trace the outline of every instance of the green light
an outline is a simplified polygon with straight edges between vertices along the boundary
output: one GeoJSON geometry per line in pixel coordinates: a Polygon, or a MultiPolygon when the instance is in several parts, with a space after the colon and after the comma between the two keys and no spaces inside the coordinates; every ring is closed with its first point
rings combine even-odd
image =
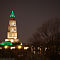
{"type": "Polygon", "coordinates": [[[0,45],[14,45],[10,42],[2,42],[4,43],[0,43],[0,45]]]}
{"type": "Polygon", "coordinates": [[[13,11],[12,12],[13,14],[13,11]]]}
{"type": "Polygon", "coordinates": [[[15,17],[14,12],[13,14],[13,9],[12,12],[10,16],[11,17],[15,17]]]}
{"type": "Polygon", "coordinates": [[[4,45],[4,43],[0,43],[0,45],[4,45]]]}

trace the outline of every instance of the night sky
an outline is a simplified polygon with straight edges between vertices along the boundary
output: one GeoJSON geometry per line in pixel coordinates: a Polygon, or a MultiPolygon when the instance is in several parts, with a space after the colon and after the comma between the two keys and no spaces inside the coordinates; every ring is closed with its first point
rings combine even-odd
{"type": "Polygon", "coordinates": [[[11,9],[12,7],[15,13],[17,24],[18,33],[18,37],[21,41],[25,42],[25,43],[29,41],[28,39],[33,36],[32,35],[35,31],[36,33],[37,28],[41,26],[43,23],[52,18],[56,17],[60,17],[60,1],[56,0],[57,1],[53,0],[55,1],[51,0],[44,0],[40,1],[36,0],[37,1],[33,0],[35,1],[27,0],[28,1],[24,0],[20,1],[22,0],[0,0],[0,41],[4,41],[4,38],[8,38],[6,36],[8,29],[9,16],[11,11],[11,9]]]}

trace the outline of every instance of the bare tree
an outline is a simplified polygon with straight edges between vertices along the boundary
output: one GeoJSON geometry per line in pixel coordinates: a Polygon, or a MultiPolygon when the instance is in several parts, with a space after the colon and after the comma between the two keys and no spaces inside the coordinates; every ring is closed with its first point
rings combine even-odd
{"type": "Polygon", "coordinates": [[[55,19],[51,19],[46,22],[43,24],[42,25],[40,28],[38,28],[36,33],[34,33],[32,38],[30,39],[32,43],[36,45],[37,44],[44,44],[49,42],[49,41],[53,42],[52,41],[56,40],[57,37],[58,37],[59,39],[60,35],[59,37],[56,35],[59,35],[60,33],[60,19],[58,18],[53,18],[55,19]]]}

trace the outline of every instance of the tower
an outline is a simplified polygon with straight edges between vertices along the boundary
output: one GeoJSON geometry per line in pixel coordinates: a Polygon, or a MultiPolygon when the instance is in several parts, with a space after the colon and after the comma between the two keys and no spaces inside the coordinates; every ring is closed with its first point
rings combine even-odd
{"type": "Polygon", "coordinates": [[[13,11],[12,9],[12,13],[11,13],[9,22],[7,35],[7,39],[5,39],[5,41],[9,41],[13,43],[16,43],[20,41],[17,39],[17,29],[15,16],[13,11]]]}

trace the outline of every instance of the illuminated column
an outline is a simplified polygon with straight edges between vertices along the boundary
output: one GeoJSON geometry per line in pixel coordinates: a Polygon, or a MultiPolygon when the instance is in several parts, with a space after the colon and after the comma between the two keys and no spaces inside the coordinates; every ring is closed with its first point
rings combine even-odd
{"type": "Polygon", "coordinates": [[[12,38],[16,39],[17,37],[17,31],[16,24],[16,20],[13,20],[13,17],[9,22],[9,23],[8,29],[7,38],[12,38]]]}
{"type": "Polygon", "coordinates": [[[12,10],[12,13],[11,13],[9,22],[7,35],[7,39],[5,39],[5,41],[9,41],[13,43],[15,42],[19,42],[19,40],[17,38],[17,30],[16,23],[15,16],[12,10]]]}

